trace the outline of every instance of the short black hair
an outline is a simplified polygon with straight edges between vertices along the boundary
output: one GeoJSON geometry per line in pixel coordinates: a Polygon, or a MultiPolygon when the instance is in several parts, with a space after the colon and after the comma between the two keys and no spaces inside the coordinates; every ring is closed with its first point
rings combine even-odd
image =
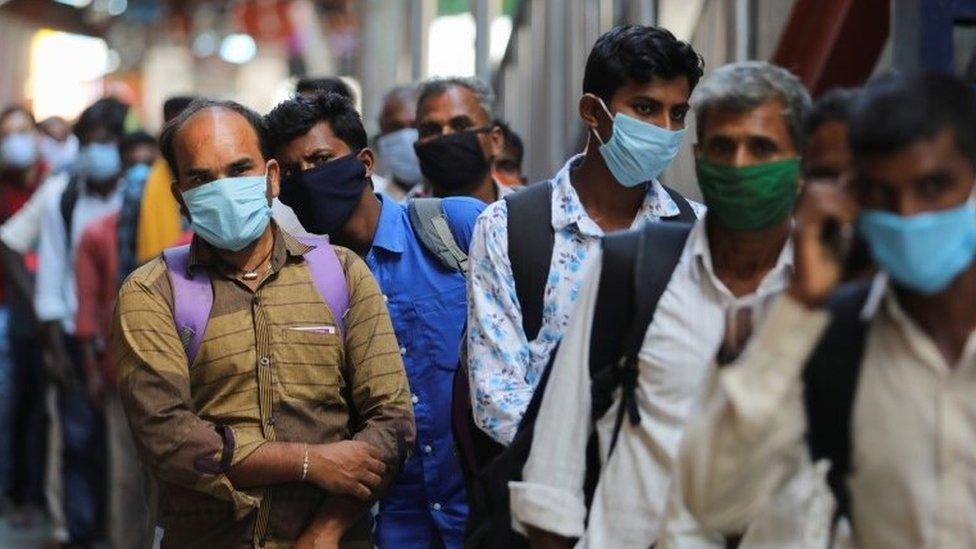
{"type": "Polygon", "coordinates": [[[895,75],[883,77],[870,83],[863,88],[852,108],[848,138],[850,150],[855,160],[895,153],[921,140],[928,139],[947,129],[953,131],[957,148],[976,169],[976,93],[971,86],[953,76],[941,74],[928,74],[919,76],[905,76],[895,75]]]}
{"type": "Polygon", "coordinates": [[[504,144],[504,148],[511,148],[515,155],[515,159],[520,168],[523,162],[524,146],[521,137],[504,121],[500,119],[496,119],[493,123],[494,126],[499,128],[503,134],[504,144]]]}
{"type": "Polygon", "coordinates": [[[630,83],[648,83],[655,77],[668,80],[683,76],[687,78],[690,91],[694,89],[703,74],[704,66],[703,58],[686,42],[678,40],[670,31],[657,27],[637,25],[624,25],[615,27],[598,38],[590,53],[585,67],[583,81],[583,93],[594,94],[608,104],[618,89],[630,83]]]}
{"type": "Polygon", "coordinates": [[[308,77],[299,79],[296,85],[296,93],[300,94],[313,93],[334,93],[345,97],[351,100],[354,99],[351,89],[341,78],[330,76],[324,77],[308,77]]]}
{"type": "Polygon", "coordinates": [[[98,100],[83,111],[74,126],[73,133],[83,142],[86,134],[98,128],[106,128],[117,141],[125,132],[125,121],[129,109],[128,105],[112,97],[107,97],[98,100]]]}
{"type": "Polygon", "coordinates": [[[170,168],[175,180],[178,179],[179,173],[175,155],[175,139],[178,132],[188,119],[201,111],[209,109],[218,109],[227,110],[238,114],[245,118],[254,131],[259,142],[260,149],[265,160],[271,157],[268,145],[267,130],[263,118],[256,112],[236,102],[227,100],[200,99],[193,102],[178,115],[164,126],[160,138],[160,151],[170,168]]]}
{"type": "Polygon", "coordinates": [[[829,122],[837,122],[848,124],[853,103],[857,96],[857,90],[846,88],[834,88],[824,94],[815,101],[804,117],[803,126],[804,135],[808,137],[814,133],[820,126],[829,122]]]}
{"type": "Polygon", "coordinates": [[[367,147],[367,136],[360,116],[353,106],[350,99],[339,94],[319,92],[311,96],[300,96],[281,102],[265,117],[271,151],[275,154],[291,141],[308,133],[311,128],[321,122],[326,122],[338,139],[346,143],[354,153],[367,147]]]}
{"type": "Polygon", "coordinates": [[[163,109],[164,123],[172,120],[177,116],[191,104],[200,98],[193,96],[174,96],[164,100],[163,109]]]}
{"type": "Polygon", "coordinates": [[[156,147],[157,145],[156,139],[145,131],[140,130],[124,134],[118,143],[119,155],[124,158],[126,154],[136,147],[146,145],[156,147]]]}
{"type": "Polygon", "coordinates": [[[36,121],[31,111],[25,106],[18,104],[14,104],[6,107],[0,112],[0,124],[6,121],[7,118],[17,113],[23,113],[30,120],[32,125],[36,126],[36,121]]]}

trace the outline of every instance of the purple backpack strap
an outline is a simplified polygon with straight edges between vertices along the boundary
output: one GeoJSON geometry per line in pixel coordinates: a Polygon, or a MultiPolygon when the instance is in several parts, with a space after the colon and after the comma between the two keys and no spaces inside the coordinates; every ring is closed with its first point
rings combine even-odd
{"type": "Polygon", "coordinates": [[[322,240],[308,237],[299,237],[299,241],[306,245],[315,248],[305,256],[314,285],[320,296],[330,309],[335,317],[337,326],[340,332],[344,337],[345,331],[345,315],[349,308],[349,293],[343,268],[333,247],[328,243],[322,240]]]}
{"type": "Polygon", "coordinates": [[[200,348],[213,304],[213,293],[209,275],[203,271],[193,274],[188,270],[190,251],[189,245],[167,248],[162,255],[167,267],[173,293],[174,304],[173,309],[174,322],[188,359],[188,364],[192,365],[200,348]]]}

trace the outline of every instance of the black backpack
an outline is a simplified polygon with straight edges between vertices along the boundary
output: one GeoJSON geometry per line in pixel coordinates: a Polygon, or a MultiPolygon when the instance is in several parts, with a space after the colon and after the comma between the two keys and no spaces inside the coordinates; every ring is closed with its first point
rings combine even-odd
{"type": "MultiPolygon", "coordinates": [[[[659,299],[681,254],[691,225],[684,223],[647,223],[642,229],[614,234],[603,238],[603,266],[591,340],[590,368],[593,418],[603,417],[612,402],[613,393],[618,386],[624,389],[624,402],[616,419],[613,443],[627,413],[633,423],[639,421],[633,395],[636,378],[636,358],[659,299]],[[621,331],[620,316],[630,319],[627,330],[621,331]]],[[[511,445],[499,452],[474,474],[475,478],[469,489],[468,547],[525,547],[527,541],[511,529],[508,481],[519,481],[532,444],[534,423],[550,373],[554,352],[542,376],[511,445]]],[[[542,182],[507,198],[509,210],[509,254],[523,315],[523,325],[529,340],[534,339],[541,325],[543,294],[552,254],[551,186],[542,182]]],[[[599,473],[599,456],[595,436],[591,436],[587,449],[586,493],[589,504],[599,473]]],[[[688,202],[678,194],[667,189],[681,211],[676,221],[694,221],[696,217],[688,202]]]]}
{"type": "Polygon", "coordinates": [[[831,464],[826,477],[837,504],[834,519],[850,516],[850,496],[846,481],[851,469],[852,435],[851,416],[860,374],[868,323],[860,315],[870,294],[870,282],[861,281],[847,284],[838,289],[827,301],[826,307],[831,313],[831,322],[806,364],[803,372],[804,392],[804,403],[807,419],[806,441],[812,461],[828,458],[831,464]]]}

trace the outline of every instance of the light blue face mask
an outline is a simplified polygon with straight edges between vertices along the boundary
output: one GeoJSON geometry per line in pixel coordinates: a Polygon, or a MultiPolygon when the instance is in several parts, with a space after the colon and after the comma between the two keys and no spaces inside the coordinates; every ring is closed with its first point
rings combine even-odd
{"type": "Polygon", "coordinates": [[[377,137],[376,146],[380,161],[389,167],[393,177],[398,181],[412,185],[419,183],[423,178],[414,146],[418,139],[418,131],[413,128],[406,128],[377,137]]]}
{"type": "Polygon", "coordinates": [[[31,166],[36,162],[38,155],[38,149],[36,140],[33,134],[26,132],[18,132],[6,136],[0,143],[0,165],[16,169],[23,169],[31,166]]]}
{"type": "Polygon", "coordinates": [[[91,143],[80,149],[74,168],[77,176],[98,182],[105,182],[117,176],[121,169],[121,161],[116,143],[91,143]]]}
{"type": "Polygon", "coordinates": [[[267,227],[272,216],[272,212],[267,195],[267,175],[260,175],[219,179],[199,186],[181,193],[184,203],[190,215],[191,229],[207,242],[219,249],[234,251],[240,251],[259,238],[267,227]]]}
{"type": "Polygon", "coordinates": [[[875,210],[865,210],[859,215],[858,228],[866,240],[874,258],[896,283],[925,295],[932,295],[941,292],[963,271],[971,264],[976,254],[976,203],[971,199],[960,206],[942,211],[928,212],[911,216],[901,216],[890,212],[875,210]]]}
{"type": "Polygon", "coordinates": [[[620,184],[626,187],[633,187],[657,178],[672,161],[679,149],[686,130],[670,131],[620,113],[612,115],[602,99],[597,98],[603,108],[613,121],[613,128],[611,138],[604,143],[594,128],[593,132],[601,143],[599,150],[608,168],[620,184]]]}

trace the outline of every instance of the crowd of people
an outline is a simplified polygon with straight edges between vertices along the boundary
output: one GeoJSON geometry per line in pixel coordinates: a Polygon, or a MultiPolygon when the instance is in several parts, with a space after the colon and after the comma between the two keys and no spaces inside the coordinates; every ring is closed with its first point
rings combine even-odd
{"type": "Polygon", "coordinates": [[[263,116],[233,101],[175,96],[164,104],[165,127],[157,138],[142,131],[132,110],[115,98],[99,99],[72,124],[58,118],[39,122],[17,105],[0,112],[0,262],[3,268],[0,361],[0,483],[11,525],[50,521],[54,542],[73,547],[266,547],[496,548],[605,547],[976,547],[973,450],[976,306],[976,93],[969,84],[944,75],[888,75],[855,89],[832,90],[815,101],[790,70],[757,60],[705,69],[705,58],[665,29],[627,24],[599,37],[586,61],[578,110],[587,145],[544,181],[526,184],[522,139],[492,113],[493,90],[477,78],[438,78],[388,91],[371,139],[346,84],[337,78],[303,79],[292,96],[263,116]],[[699,204],[658,181],[683,144],[692,112],[699,204]]]}

